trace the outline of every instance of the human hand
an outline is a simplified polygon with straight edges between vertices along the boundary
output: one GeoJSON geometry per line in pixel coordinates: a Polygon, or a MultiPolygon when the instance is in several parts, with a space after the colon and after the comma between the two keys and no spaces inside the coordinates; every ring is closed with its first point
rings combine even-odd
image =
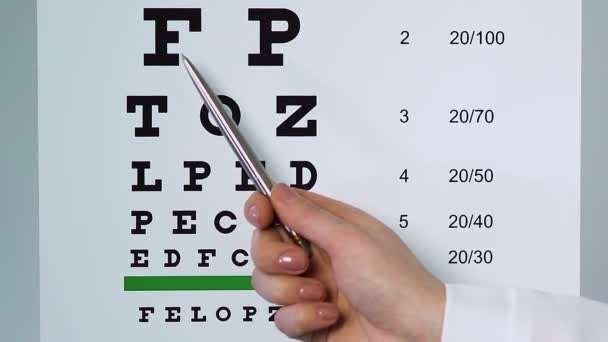
{"type": "Polygon", "coordinates": [[[445,285],[427,271],[397,235],[383,223],[359,209],[315,193],[289,187],[283,183],[273,186],[270,200],[256,191],[245,203],[245,216],[256,228],[252,242],[252,257],[256,267],[253,272],[253,285],[258,294],[269,301],[284,306],[275,314],[275,322],[279,330],[290,337],[315,341],[388,341],[440,341],[441,337],[445,302],[445,285]],[[304,250],[285,239],[282,231],[270,228],[275,214],[288,226],[313,243],[313,257],[309,260],[304,250]]]}

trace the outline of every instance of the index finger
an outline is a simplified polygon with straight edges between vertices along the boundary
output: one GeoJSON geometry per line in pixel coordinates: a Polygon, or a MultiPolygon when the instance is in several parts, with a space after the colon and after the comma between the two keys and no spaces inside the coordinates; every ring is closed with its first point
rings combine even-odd
{"type": "Polygon", "coordinates": [[[260,229],[264,229],[268,228],[272,224],[274,216],[274,211],[270,201],[267,197],[256,191],[251,195],[245,203],[244,208],[244,214],[248,221],[256,227],[260,229]]]}

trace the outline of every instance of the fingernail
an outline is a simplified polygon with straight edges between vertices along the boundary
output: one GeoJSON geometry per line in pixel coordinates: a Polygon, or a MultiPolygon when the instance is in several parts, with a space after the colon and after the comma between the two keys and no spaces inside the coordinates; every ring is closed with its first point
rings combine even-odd
{"type": "Polygon", "coordinates": [[[293,201],[298,195],[296,192],[287,185],[283,183],[280,183],[274,186],[278,189],[276,189],[276,193],[277,197],[280,201],[287,202],[293,201]]]}
{"type": "Polygon", "coordinates": [[[306,266],[306,262],[301,258],[295,257],[295,252],[287,252],[279,257],[279,263],[280,267],[288,271],[303,271],[306,266]]]}
{"type": "Polygon", "coordinates": [[[321,304],[317,309],[317,313],[318,317],[325,321],[333,321],[337,319],[339,315],[339,313],[335,305],[329,304],[321,304]]]}
{"type": "Polygon", "coordinates": [[[318,283],[309,283],[311,284],[306,284],[301,287],[298,291],[298,296],[303,299],[308,300],[321,300],[324,296],[324,291],[322,286],[318,283]]]}
{"type": "Polygon", "coordinates": [[[258,206],[254,204],[249,207],[248,212],[249,216],[256,221],[258,221],[257,220],[259,216],[259,210],[258,206]]]}

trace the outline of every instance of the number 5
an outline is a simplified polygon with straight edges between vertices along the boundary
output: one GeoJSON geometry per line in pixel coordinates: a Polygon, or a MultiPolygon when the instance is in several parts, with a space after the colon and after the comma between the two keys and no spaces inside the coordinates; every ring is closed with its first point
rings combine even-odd
{"type": "Polygon", "coordinates": [[[400,222],[399,226],[402,228],[407,228],[409,226],[408,215],[404,215],[406,214],[400,216],[400,222]]]}

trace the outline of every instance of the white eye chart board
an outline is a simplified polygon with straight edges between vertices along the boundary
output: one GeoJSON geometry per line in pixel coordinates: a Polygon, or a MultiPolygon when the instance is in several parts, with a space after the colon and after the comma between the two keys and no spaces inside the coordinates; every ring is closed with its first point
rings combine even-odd
{"type": "Polygon", "coordinates": [[[248,253],[252,228],[244,219],[241,207],[253,188],[214,125],[177,57],[183,52],[206,74],[275,179],[349,202],[377,217],[398,233],[428,268],[444,281],[506,287],[523,287],[570,294],[579,294],[581,4],[579,0],[490,2],[486,1],[387,1],[381,4],[359,1],[293,3],[286,1],[60,1],[38,1],[41,330],[42,341],[180,341],[256,339],[285,340],[271,321],[277,307],[259,298],[247,283],[253,266],[248,253]]]}

